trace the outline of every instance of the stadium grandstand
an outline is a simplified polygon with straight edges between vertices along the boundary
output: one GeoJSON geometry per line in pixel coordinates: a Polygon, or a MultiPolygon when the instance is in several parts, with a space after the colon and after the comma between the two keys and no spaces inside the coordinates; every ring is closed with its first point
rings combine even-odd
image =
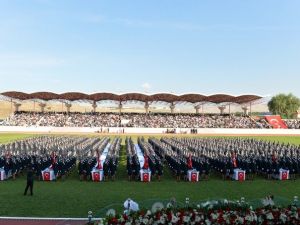
{"type": "Polygon", "coordinates": [[[189,133],[198,133],[197,128],[231,128],[256,129],[285,128],[300,129],[300,124],[298,120],[292,120],[284,121],[278,118],[276,123],[272,125],[273,118],[269,119],[263,116],[256,116],[252,115],[252,106],[263,101],[263,97],[256,95],[245,95],[235,96],[223,94],[217,94],[208,96],[197,94],[193,94],[177,95],[164,93],[160,94],[149,95],[137,93],[128,93],[120,95],[109,93],[103,93],[87,94],[76,92],[71,92],[60,94],[45,92],[38,92],[29,94],[21,92],[5,92],[1,94],[1,99],[10,102],[12,111],[9,117],[2,121],[2,126],[15,126],[62,127],[94,127],[109,128],[122,128],[126,127],[135,128],[167,128],[166,133],[175,133],[175,129],[180,128],[191,129],[189,133]],[[123,112],[123,108],[129,103],[143,103],[144,112],[138,113],[133,111],[129,112],[123,112]],[[100,108],[102,102],[113,102],[117,107],[117,112],[99,112],[96,108],[100,108]],[[90,104],[90,111],[82,113],[82,112],[71,110],[75,103],[81,103],[90,104]],[[176,111],[176,106],[180,107],[186,103],[194,107],[194,113],[181,113],[176,111]],[[52,102],[59,102],[65,110],[52,111],[46,110],[47,104],[52,102]],[[168,112],[151,111],[151,104],[159,104],[170,107],[168,112]],[[202,109],[208,105],[214,105],[219,113],[204,113],[202,109]],[[20,110],[23,102],[33,102],[33,106],[34,110],[20,110]],[[235,113],[231,112],[231,106],[240,106],[240,113],[235,113]],[[36,103],[38,103],[39,111],[35,111],[36,103]]]}
{"type": "Polygon", "coordinates": [[[260,127],[264,127],[264,124],[257,124],[248,117],[237,117],[229,119],[230,109],[230,104],[236,104],[243,105],[243,115],[248,115],[248,109],[251,113],[251,108],[254,101],[260,100],[261,96],[251,95],[234,96],[222,94],[207,96],[196,94],[188,94],[179,96],[171,94],[161,94],[149,95],[134,93],[130,93],[119,95],[108,93],[97,93],[89,95],[81,93],[70,93],[58,94],[46,92],[41,92],[29,94],[18,92],[6,92],[2,94],[2,98],[11,102],[14,107],[14,115],[10,116],[4,123],[5,125],[22,126],[46,126],[63,127],[67,126],[74,127],[143,127],[166,128],[195,128],[208,127],[212,128],[223,127],[229,127],[236,128],[249,127],[253,128],[260,127]],[[129,102],[139,102],[144,104],[145,113],[122,113],[123,106],[129,102]],[[118,113],[97,113],[97,106],[104,101],[111,101],[117,103],[118,113]],[[22,102],[31,100],[39,103],[40,113],[19,111],[22,105],[22,102]],[[91,111],[88,113],[71,112],[72,102],[85,102],[91,104],[91,111]],[[66,112],[45,112],[48,101],[58,101],[63,103],[66,109],[66,112]],[[211,115],[199,116],[201,107],[203,108],[207,104],[216,104],[220,115],[211,115]],[[156,103],[167,104],[170,109],[170,113],[151,113],[150,109],[151,103],[156,103]],[[194,105],[195,113],[183,114],[175,113],[176,106],[185,103],[194,105]],[[226,105],[228,107],[229,113],[225,114],[226,105]],[[220,121],[216,123],[213,121],[220,121]]]}

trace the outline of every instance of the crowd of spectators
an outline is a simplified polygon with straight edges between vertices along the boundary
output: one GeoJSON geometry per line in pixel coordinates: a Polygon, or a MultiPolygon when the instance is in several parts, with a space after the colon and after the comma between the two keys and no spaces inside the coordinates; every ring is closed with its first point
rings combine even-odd
{"type": "Polygon", "coordinates": [[[262,118],[258,119],[254,119],[248,116],[225,115],[213,114],[172,114],[152,113],[148,114],[136,113],[60,113],[51,112],[45,113],[17,112],[6,119],[3,123],[3,125],[10,126],[35,126],[70,127],[115,127],[158,128],[238,128],[271,128],[267,121],[262,118]]]}
{"type": "Polygon", "coordinates": [[[300,129],[300,120],[298,119],[299,120],[295,119],[287,119],[289,120],[284,120],[284,121],[289,129],[300,129]]]}

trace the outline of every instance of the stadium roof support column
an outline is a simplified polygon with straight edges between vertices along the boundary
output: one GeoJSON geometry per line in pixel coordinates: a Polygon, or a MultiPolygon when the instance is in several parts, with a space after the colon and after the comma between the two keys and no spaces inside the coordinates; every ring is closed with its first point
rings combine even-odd
{"type": "Polygon", "coordinates": [[[70,108],[71,110],[72,104],[70,103],[65,103],[66,109],[67,109],[67,113],[70,113],[70,108]]]}
{"type": "Polygon", "coordinates": [[[196,114],[199,114],[200,112],[200,105],[197,105],[193,108],[196,110],[196,114]]]}
{"type": "Polygon", "coordinates": [[[45,103],[41,103],[39,104],[40,108],[40,111],[43,113],[45,110],[46,104],[45,103]]]}
{"type": "Polygon", "coordinates": [[[11,102],[10,109],[10,114],[14,113],[13,112],[13,100],[11,98],[10,104],[11,102]]]}
{"type": "Polygon", "coordinates": [[[175,113],[175,104],[172,102],[170,106],[170,109],[172,114],[175,113]]]}
{"type": "Polygon", "coordinates": [[[118,109],[120,114],[121,114],[123,106],[121,100],[119,103],[118,109]]]}
{"type": "Polygon", "coordinates": [[[150,104],[148,102],[145,102],[145,106],[144,106],[146,114],[150,113],[149,112],[149,110],[150,104]]]}
{"type": "Polygon", "coordinates": [[[221,111],[220,112],[221,115],[225,113],[224,112],[226,108],[226,106],[220,106],[217,108],[221,111]]]}
{"type": "Polygon", "coordinates": [[[242,108],[244,115],[248,115],[249,113],[249,107],[247,106],[243,106],[242,108]]]}
{"type": "Polygon", "coordinates": [[[15,102],[13,103],[14,105],[15,112],[18,112],[22,104],[20,103],[15,102]]]}
{"type": "Polygon", "coordinates": [[[97,109],[97,103],[94,101],[92,105],[93,111],[95,113],[97,109]]]}

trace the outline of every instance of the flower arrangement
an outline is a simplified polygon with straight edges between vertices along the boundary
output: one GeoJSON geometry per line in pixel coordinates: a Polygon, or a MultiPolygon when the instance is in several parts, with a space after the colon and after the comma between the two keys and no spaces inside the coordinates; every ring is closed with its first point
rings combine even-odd
{"type": "Polygon", "coordinates": [[[92,224],[97,225],[148,225],[152,224],[157,225],[189,225],[187,224],[196,225],[255,225],[259,224],[264,225],[275,225],[296,224],[300,224],[300,208],[294,205],[284,208],[272,206],[267,206],[263,208],[259,208],[254,210],[247,203],[239,201],[229,201],[225,200],[223,201],[213,201],[204,203],[195,207],[188,207],[179,209],[175,208],[166,208],[152,213],[150,210],[142,210],[138,212],[110,217],[94,223],[92,224]]]}

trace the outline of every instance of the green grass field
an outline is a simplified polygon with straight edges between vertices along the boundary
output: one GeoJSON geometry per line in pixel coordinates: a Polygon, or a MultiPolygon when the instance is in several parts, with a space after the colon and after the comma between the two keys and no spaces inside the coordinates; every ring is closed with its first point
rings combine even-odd
{"type": "MultiPolygon", "coordinates": [[[[184,202],[185,197],[189,197],[191,202],[197,203],[204,200],[225,198],[230,199],[237,199],[244,197],[255,205],[259,200],[267,195],[272,194],[282,203],[287,204],[292,200],[293,196],[300,194],[300,180],[283,182],[266,180],[261,177],[256,177],[254,181],[247,181],[242,183],[231,181],[224,181],[215,175],[212,175],[209,181],[204,181],[197,183],[176,182],[166,167],[164,175],[161,182],[154,181],[150,183],[128,182],[125,167],[125,147],[123,144],[122,148],[120,165],[117,174],[117,180],[113,182],[94,183],[90,182],[80,182],[75,169],[66,181],[59,181],[51,183],[40,182],[36,181],[34,184],[34,197],[23,196],[23,192],[25,187],[26,182],[25,177],[18,177],[15,181],[11,180],[0,183],[0,216],[18,216],[59,217],[86,217],[89,210],[93,211],[95,216],[103,216],[108,208],[122,209],[122,203],[129,197],[137,201],[143,207],[150,207],[153,202],[158,201],[166,201],[172,197],[176,198],[178,202],[184,202]]],[[[300,137],[256,137],[262,139],[289,143],[300,144],[300,137]]],[[[0,143],[8,142],[13,140],[27,137],[32,135],[18,134],[0,134],[0,143]]],[[[137,135],[132,138],[136,139],[137,135]]]]}

